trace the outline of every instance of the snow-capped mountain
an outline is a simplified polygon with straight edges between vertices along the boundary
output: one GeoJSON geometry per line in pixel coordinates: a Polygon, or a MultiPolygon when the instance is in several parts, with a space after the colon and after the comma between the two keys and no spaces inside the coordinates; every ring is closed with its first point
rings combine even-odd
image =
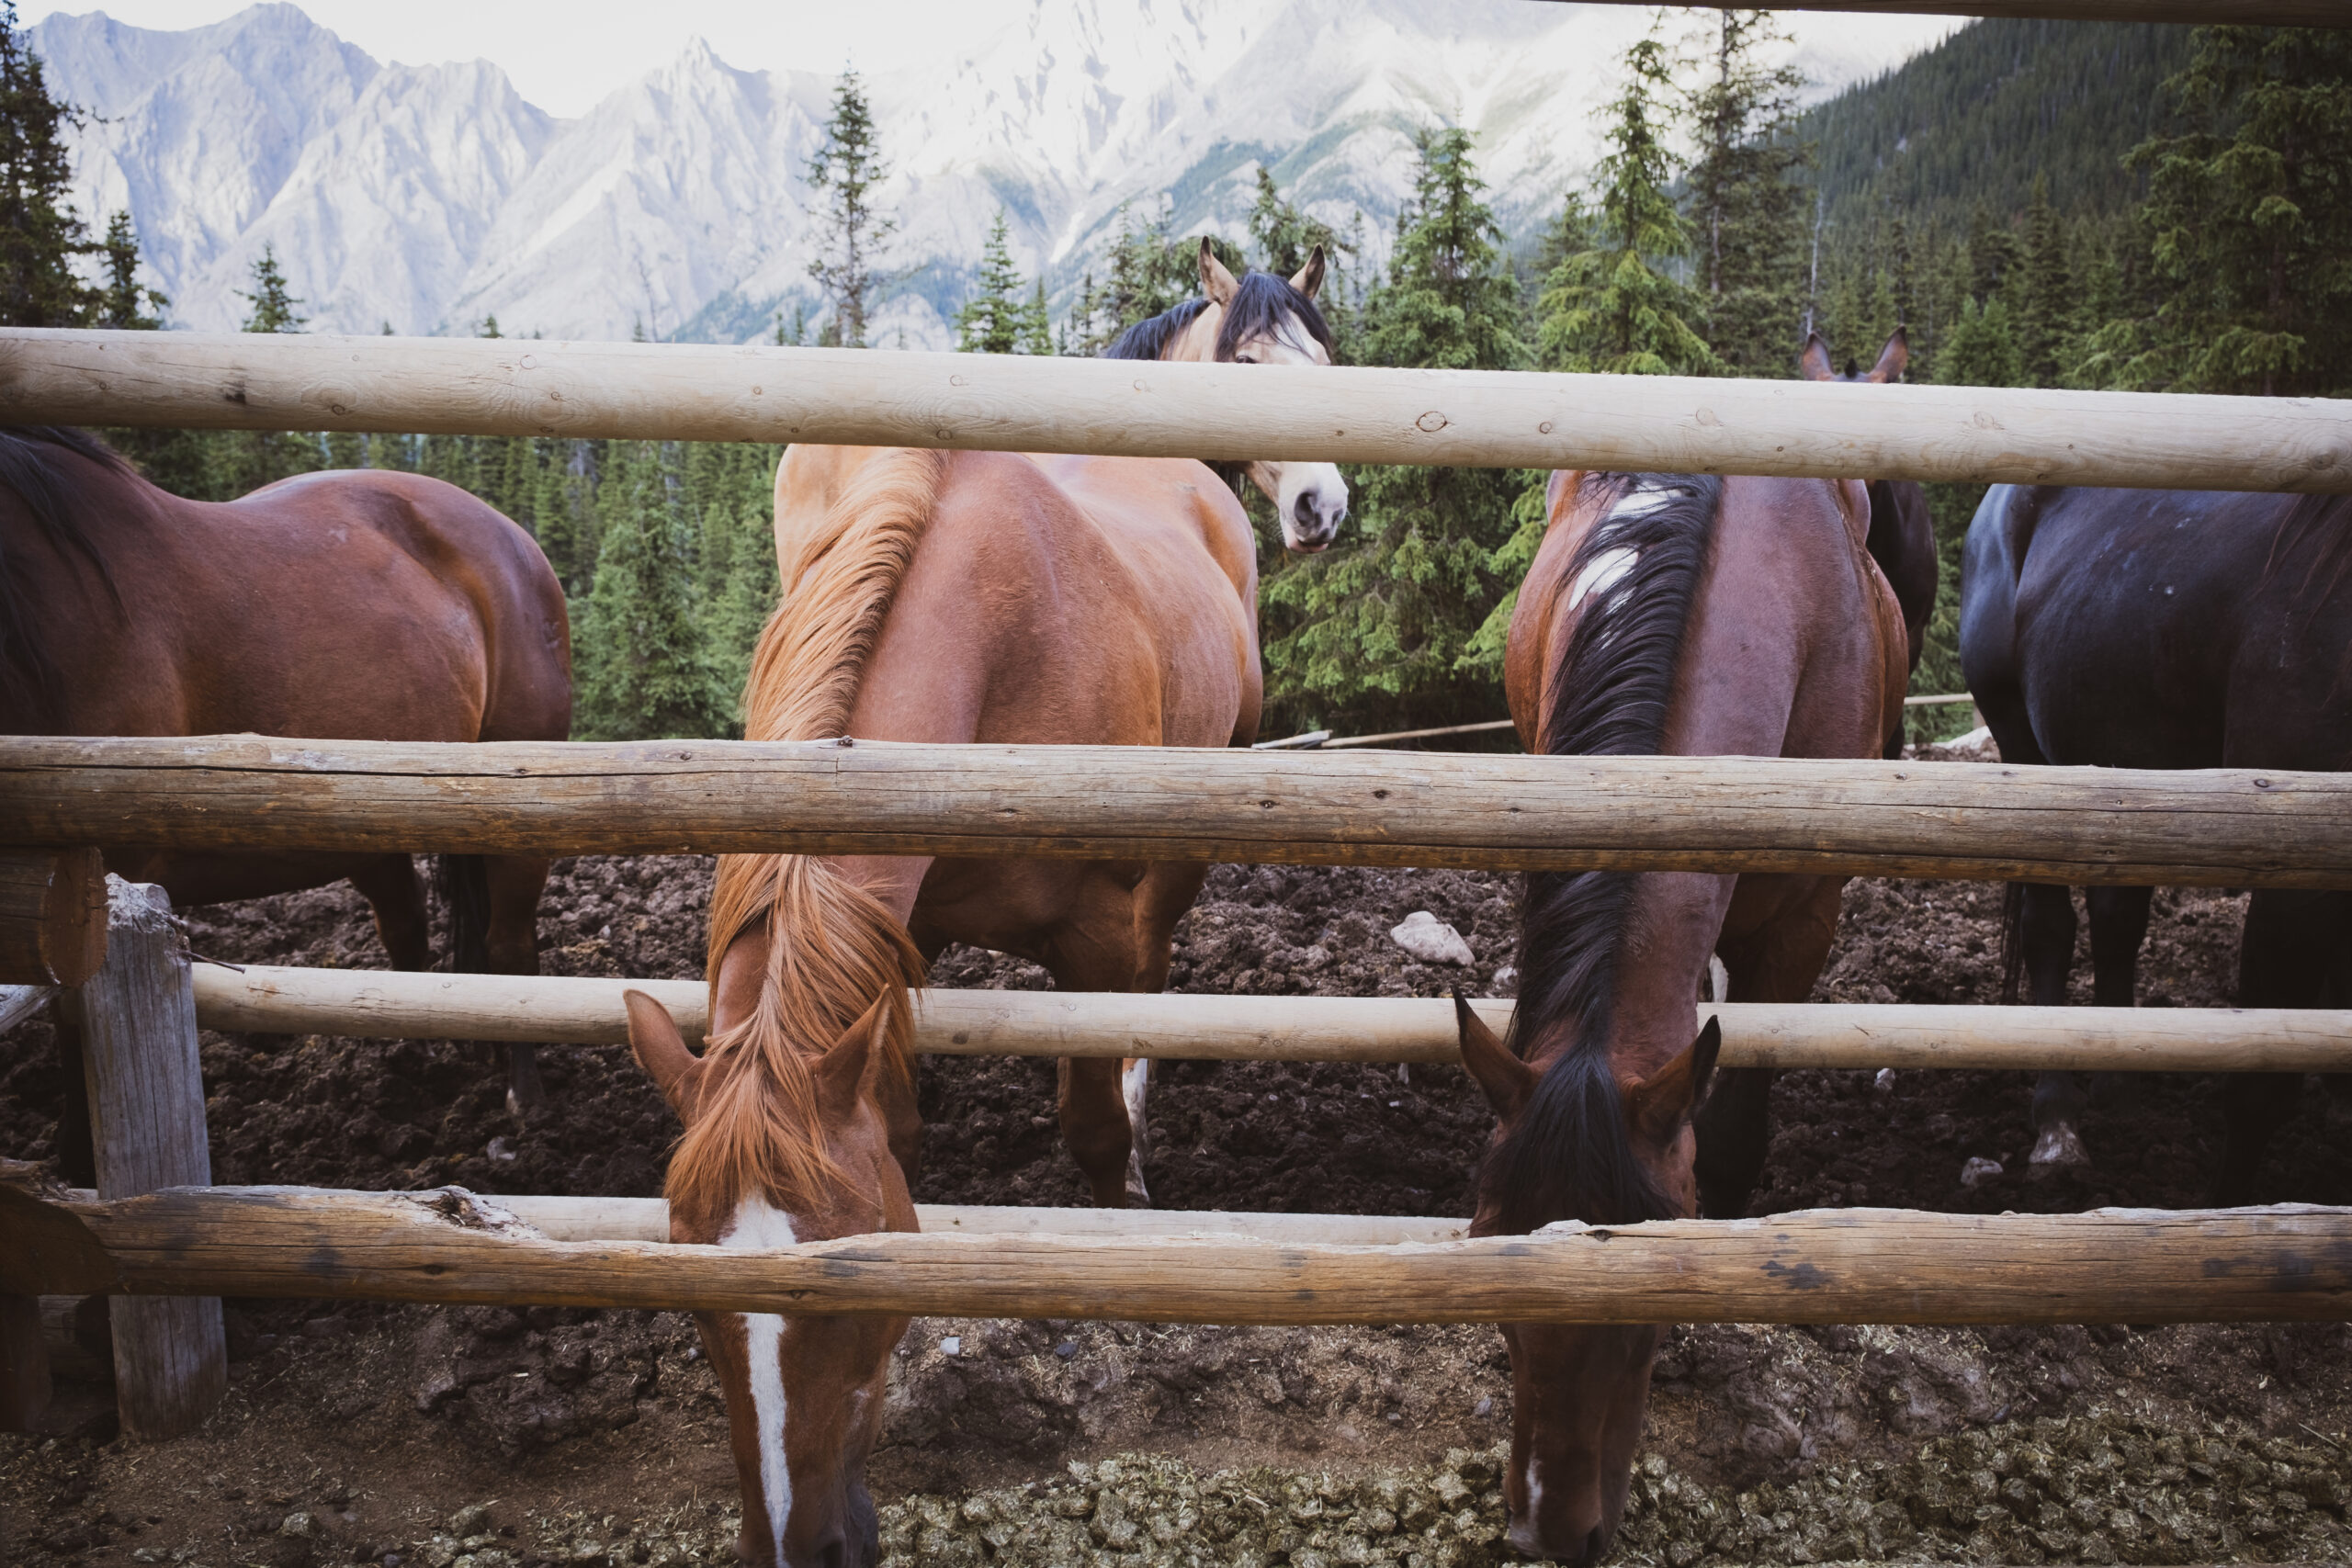
{"type": "MultiPolygon", "coordinates": [[[[827,72],[738,69],[700,42],[568,121],[525,103],[495,64],[384,65],[283,3],[184,32],[132,28],[99,14],[53,17],[28,31],[56,94],[91,111],[76,149],[79,196],[94,225],[127,208],[178,325],[233,328],[253,261],[272,245],[317,330],[463,333],[493,315],[503,331],[571,337],[753,338],[797,302],[813,304],[804,175],[833,85],[827,72]]],[[[1023,0],[989,41],[952,60],[869,72],[867,87],[894,175],[883,194],[901,220],[893,260],[908,275],[880,315],[878,341],[940,346],[995,210],[1007,210],[1025,265],[1065,297],[1111,237],[1121,203],[1170,197],[1176,231],[1241,236],[1261,163],[1295,200],[1343,229],[1360,209],[1375,250],[1410,183],[1412,130],[1448,121],[1474,130],[1498,212],[1513,227],[1539,218],[1589,166],[1614,60],[1650,21],[1642,8],[1503,0],[1023,0]]],[[[1900,46],[1871,49],[1850,31],[1804,33],[1799,57],[1826,89],[1894,63],[1900,46]]]]}

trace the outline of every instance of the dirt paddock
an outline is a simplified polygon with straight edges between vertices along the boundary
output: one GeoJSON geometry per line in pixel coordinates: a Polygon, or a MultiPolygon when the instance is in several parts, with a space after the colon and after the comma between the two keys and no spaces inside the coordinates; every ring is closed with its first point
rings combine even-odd
{"type": "MultiPolygon", "coordinates": [[[[1668,1344],[1618,1562],[1665,1564],[1857,1561],[2179,1562],[2352,1560],[2352,1328],[2086,1325],[2049,1328],[1679,1328],[1668,1344]]],[[[101,1355],[67,1359],[48,1434],[0,1437],[0,1561],[24,1568],[130,1563],[609,1568],[730,1560],[736,1495],[717,1388],[683,1314],[244,1301],[227,1303],[232,1385],[222,1409],[194,1437],[137,1447],[117,1438],[101,1355]]],[[[1507,1359],[1489,1328],[1246,1329],[1118,1324],[919,1320],[899,1350],[872,1480],[890,1563],[1387,1563],[1466,1568],[1507,1562],[1498,1477],[1511,1405],[1507,1359]]],[[[544,1123],[512,1123],[489,1046],[207,1034],[202,1044],[216,1181],[652,1196],[674,1124],[622,1048],[549,1048],[542,1054],[556,1111],[544,1123]]],[[[2083,1129],[2094,1167],[2041,1182],[2024,1175],[2030,1080],[2021,1074],[1798,1072],[1779,1081],[1762,1211],[1865,1204],[1967,1212],[2200,1203],[2220,1145],[2211,1077],[2158,1077],[2098,1099],[2083,1129]],[[1972,1189],[1960,1172],[1977,1157],[2004,1170],[1972,1189]]],[[[1459,1215],[1488,1117],[1457,1069],[1164,1063],[1152,1094],[1152,1190],[1166,1207],[1459,1215]]],[[[1173,988],[1242,994],[1419,995],[1510,990],[1516,879],[1474,873],[1224,866],[1180,931],[1173,988]],[[1417,908],[1455,925],[1476,954],[1471,970],[1415,963],[1386,934],[1417,908]]],[[[1050,1062],[933,1058],[923,1068],[928,1202],[1078,1204],[1083,1191],[1053,1123],[1050,1062]]],[[[1852,884],[1820,1001],[1992,1002],[1997,990],[1999,886],[1860,880],[1852,884]]],[[[709,862],[583,858],[561,863],[541,915],[542,968],[552,975],[695,976],[709,862]]],[[[343,887],[187,912],[195,952],[225,961],[382,966],[363,903],[343,887]]],[[[2212,1006],[2232,1000],[2242,896],[2161,891],[2139,981],[2142,1006],[2212,1006]]],[[[2263,1172],[2263,1200],[2352,1203],[2352,1122],[2316,1078],[2263,1172]]],[[[62,1091],[44,1021],[0,1036],[0,1152],[51,1156],[62,1091]]],[[[1043,973],[1013,959],[956,949],[937,966],[939,985],[1043,987],[1043,973]]],[[[103,1351],[103,1321],[83,1312],[84,1345],[103,1351]]],[[[2085,934],[2075,998],[2089,999],[2085,934]]]]}

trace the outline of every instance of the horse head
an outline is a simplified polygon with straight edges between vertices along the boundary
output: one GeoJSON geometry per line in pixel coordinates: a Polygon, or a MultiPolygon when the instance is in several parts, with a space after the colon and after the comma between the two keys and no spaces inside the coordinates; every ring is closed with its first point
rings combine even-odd
{"type": "MultiPolygon", "coordinates": [[[[1696,1214],[1691,1115],[1713,1073],[1720,1042],[1720,1025],[1710,1018],[1690,1047],[1644,1078],[1620,1078],[1602,1051],[1570,1044],[1541,1066],[1512,1053],[1455,993],[1462,1060],[1497,1115],[1498,1123],[1479,1179],[1472,1235],[1526,1234],[1560,1220],[1614,1224],[1696,1214]]],[[[1596,1562],[1608,1550],[1622,1519],[1662,1325],[1503,1325],[1513,1373],[1513,1450],[1504,1485],[1510,1542],[1521,1553],[1566,1563],[1596,1562]]]]}
{"type": "MultiPolygon", "coordinates": [[[[1205,236],[1199,249],[1199,273],[1208,305],[1185,340],[1207,349],[1193,355],[1228,363],[1308,367],[1331,366],[1333,339],[1314,301],[1327,273],[1324,251],[1318,243],[1297,273],[1286,281],[1273,273],[1251,272],[1238,280],[1217,258],[1205,236]]],[[[1253,461],[1245,468],[1249,478],[1275,504],[1286,548],[1295,553],[1317,554],[1330,546],[1348,513],[1349,491],[1336,465],[1329,463],[1253,461]]]]}
{"type": "Polygon", "coordinates": [[[1888,339],[1875,365],[1867,372],[1860,370],[1858,362],[1849,358],[1842,374],[1835,370],[1827,345],[1818,332],[1810,332],[1799,357],[1800,367],[1807,380],[1881,384],[1898,382],[1908,364],[1907,331],[1899,325],[1888,339]]]}
{"type": "MultiPolygon", "coordinates": [[[[709,1051],[692,1055],[664,1009],[640,991],[626,993],[633,1053],[687,1128],[668,1182],[673,1242],[760,1249],[879,1231],[916,1229],[913,1207],[877,1097],[891,1068],[888,993],[820,1051],[796,1052],[803,1077],[780,1086],[742,1032],[763,1021],[742,1005],[756,1000],[764,951],[722,969],[709,1051]],[[778,1140],[795,1144],[798,1175],[780,1182],[771,1167],[778,1140]]],[[[701,1340],[722,1385],[742,1499],[738,1560],[755,1568],[870,1568],[878,1552],[877,1519],[863,1474],[881,1425],[888,1359],[908,1325],[905,1318],[696,1313],[701,1340]]],[[[728,956],[767,944],[749,938],[731,946],[728,956]]]]}

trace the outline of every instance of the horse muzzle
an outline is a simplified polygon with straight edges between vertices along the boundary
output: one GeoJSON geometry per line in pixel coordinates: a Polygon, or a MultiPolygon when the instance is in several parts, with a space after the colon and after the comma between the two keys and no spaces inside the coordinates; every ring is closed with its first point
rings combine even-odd
{"type": "Polygon", "coordinates": [[[1284,521],[1285,547],[1295,554],[1316,554],[1327,550],[1334,541],[1350,510],[1344,490],[1335,496],[1319,488],[1304,491],[1295,498],[1284,521]]]}

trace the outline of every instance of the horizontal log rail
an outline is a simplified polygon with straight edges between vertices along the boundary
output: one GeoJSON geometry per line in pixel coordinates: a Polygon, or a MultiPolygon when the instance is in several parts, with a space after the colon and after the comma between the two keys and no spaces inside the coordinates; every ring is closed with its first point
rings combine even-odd
{"type": "Polygon", "coordinates": [[[0,423],[850,444],[1235,459],[1277,459],[2273,491],[2352,491],[2352,406],[2339,400],[1768,380],[1354,367],[1271,377],[1256,367],[787,347],[17,329],[0,330],[0,423]]]}
{"type": "Polygon", "coordinates": [[[2137,885],[2352,887],[2352,774],[2234,770],[2145,771],[1771,759],[1291,752],[1248,750],[903,745],[865,741],[424,744],[233,738],[0,739],[0,822],[31,844],[543,854],[760,852],[1580,869],[1788,872],[2137,885]]]}
{"type": "MultiPolygon", "coordinates": [[[[1292,1244],[1371,1246],[1462,1240],[1467,1222],[1456,1218],[1164,1210],[1116,1210],[1028,1206],[917,1204],[918,1220],[923,1234],[1071,1235],[1134,1239],[1149,1236],[1227,1235],[1292,1244]]],[[[552,1241],[668,1241],[668,1204],[660,1199],[490,1194],[481,1201],[505,1211],[552,1241]]]]}
{"type": "MultiPolygon", "coordinates": [[[[2352,6],[2340,0],[1779,0],[1778,9],[1859,13],[1941,15],[1975,17],[2214,25],[2274,26],[2338,28],[2352,28],[2352,6]]],[[[1702,0],[1667,0],[1684,9],[1716,9],[1702,0]]],[[[1618,5],[1652,4],[1657,0],[1601,0],[1618,5]]]]}
{"type": "Polygon", "coordinates": [[[270,1296],[808,1314],[861,1313],[1250,1324],[1562,1322],[1994,1323],[2333,1320],[2352,1319],[2352,1211],[2294,1206],[2213,1212],[2103,1211],[2074,1215],[1959,1215],[1880,1210],[1823,1211],[1757,1220],[1552,1227],[1537,1235],[1349,1247],[1225,1235],[886,1233],[760,1251],[617,1241],[550,1241],[468,1193],[374,1194],[293,1189],[187,1188],[105,1202],[40,1187],[23,1165],[0,1168],[0,1268],[26,1293],[270,1296]]]}
{"type": "MultiPolygon", "coordinates": [[[[1723,1022],[1725,1066],[2064,1069],[2089,1071],[2352,1071],[2352,1012],[2317,1010],[2118,1009],[1727,1002],[1702,1007],[1723,1022]]],[[[933,988],[920,992],[914,1048],[925,1054],[1448,1064],[1458,1060],[1453,1005],[1447,999],[999,991],[933,988]]],[[[628,1041],[622,992],[636,987],[661,1000],[690,1041],[699,1043],[707,1022],[704,983],[198,964],[194,969],[198,1021],[208,1029],[270,1033],[616,1045],[628,1041]]],[[[1492,1028],[1507,1028],[1514,1004],[1507,998],[1474,1002],[1492,1028]]]]}

